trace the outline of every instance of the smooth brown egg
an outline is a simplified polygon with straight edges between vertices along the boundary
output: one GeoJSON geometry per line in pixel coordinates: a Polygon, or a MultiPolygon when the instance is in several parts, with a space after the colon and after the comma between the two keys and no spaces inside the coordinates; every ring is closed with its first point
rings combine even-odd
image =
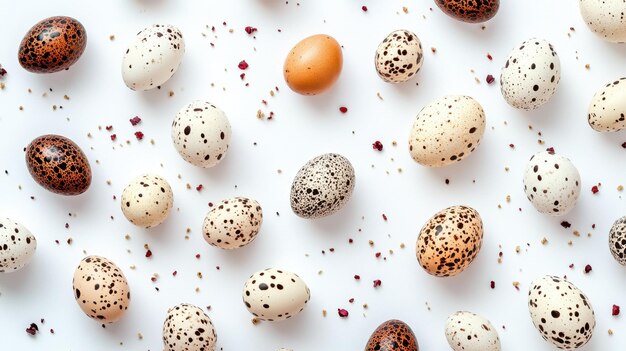
{"type": "Polygon", "coordinates": [[[447,15],[460,21],[471,23],[479,23],[487,21],[494,17],[497,13],[500,5],[500,0],[435,0],[435,2],[440,9],[447,15]]]}
{"type": "Polygon", "coordinates": [[[380,325],[371,335],[365,347],[365,351],[419,351],[419,346],[415,336],[411,328],[405,323],[399,320],[388,320],[380,325]]]}
{"type": "Polygon", "coordinates": [[[91,169],[88,161],[85,155],[78,145],[71,140],[65,137],[57,135],[44,135],[33,140],[26,148],[26,159],[27,167],[31,175],[36,182],[46,189],[52,192],[63,195],[77,195],[83,193],[89,188],[92,177],[91,169]]]}
{"type": "Polygon", "coordinates": [[[309,37],[301,41],[293,47],[286,59],[284,66],[284,78],[289,87],[295,92],[304,95],[316,95],[322,93],[330,88],[337,80],[342,70],[343,60],[342,49],[338,42],[331,36],[322,34],[317,34],[309,37]]]}
{"type": "Polygon", "coordinates": [[[55,16],[43,20],[34,25],[25,35],[20,45],[18,53],[18,59],[22,67],[31,72],[38,73],[53,73],[67,69],[77,61],[85,50],[87,39],[86,31],[82,24],[74,18],[62,16],[55,16]]]}

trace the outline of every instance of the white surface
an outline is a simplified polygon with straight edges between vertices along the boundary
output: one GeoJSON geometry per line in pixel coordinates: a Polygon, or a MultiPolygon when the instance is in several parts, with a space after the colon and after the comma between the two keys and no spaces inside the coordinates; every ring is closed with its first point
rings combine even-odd
{"type": "Polygon", "coordinates": [[[626,346],[625,316],[611,317],[611,305],[618,304],[626,311],[626,271],[610,257],[606,236],[613,221],[626,213],[623,197],[615,188],[625,182],[625,134],[598,134],[587,125],[586,110],[593,93],[603,84],[624,75],[626,47],[603,42],[588,31],[580,17],[576,1],[504,0],[498,15],[485,29],[457,22],[443,15],[431,1],[367,1],[368,13],[361,12],[362,2],[328,0],[292,2],[264,0],[214,1],[106,1],[95,4],[68,0],[32,2],[2,0],[3,28],[0,61],[9,72],[0,95],[1,165],[10,175],[0,174],[0,212],[24,224],[37,236],[39,247],[32,264],[18,273],[0,276],[0,349],[33,350],[160,350],[162,324],[167,308],[183,301],[210,307],[222,350],[274,350],[282,346],[296,350],[362,350],[372,330],[389,318],[400,318],[411,325],[423,350],[447,350],[443,326],[449,313],[467,309],[487,317],[498,329],[504,350],[552,350],[534,329],[525,303],[529,281],[544,274],[567,275],[591,300],[597,315],[596,333],[586,350],[623,350],[626,346]],[[480,101],[487,113],[488,129],[476,153],[460,164],[444,169],[427,169],[411,161],[406,141],[415,115],[430,100],[449,93],[469,94],[480,101]],[[439,279],[429,276],[418,265],[413,250],[420,227],[434,212],[453,204],[470,204],[481,213],[485,227],[484,245],[474,264],[457,278],[439,279]],[[551,103],[533,113],[514,110],[505,103],[497,86],[484,84],[486,74],[497,76],[510,50],[531,36],[542,36],[554,44],[562,63],[562,85],[551,103]],[[289,191],[293,176],[308,159],[325,152],[340,152],[351,160],[357,172],[356,192],[346,208],[335,216],[317,221],[300,220],[289,209],[289,191]],[[125,46],[141,28],[156,22],[177,24],[186,36],[187,53],[176,76],[160,90],[144,93],[132,92],[121,82],[120,63],[125,46]],[[63,134],[83,147],[95,172],[91,189],[82,196],[67,198],[46,192],[29,177],[21,151],[35,136],[48,133],[63,134]],[[208,99],[227,112],[234,130],[231,148],[220,166],[209,170],[195,168],[178,157],[170,139],[170,124],[179,108],[195,99],[208,99]],[[60,14],[74,16],[85,25],[89,37],[86,53],[69,71],[51,75],[33,75],[20,68],[15,55],[23,33],[41,18],[60,14]],[[125,271],[134,298],[124,320],[105,329],[82,313],[72,297],[72,272],[85,253],[107,256],[125,271]],[[563,219],[539,215],[524,196],[521,173],[530,155],[549,146],[572,159],[582,175],[583,189],[577,207],[563,219]],[[344,47],[345,68],[335,89],[319,97],[301,97],[289,91],[282,78],[282,61],[294,43],[318,32],[331,33],[344,47]],[[302,314],[284,323],[253,325],[241,298],[243,284],[251,274],[265,267],[281,267],[298,273],[310,286],[313,298],[302,314]],[[200,231],[209,202],[236,195],[251,196],[261,202],[266,216],[259,237],[251,246],[230,253],[206,245],[200,231]],[[135,175],[155,171],[168,179],[174,189],[176,210],[164,224],[152,230],[137,229],[125,220],[116,201],[112,200],[135,175]],[[378,43],[390,32],[403,27],[417,33],[426,49],[425,65],[415,80],[403,85],[387,85],[377,77],[372,60],[378,43]],[[255,115],[258,108],[276,113],[273,121],[259,121],[255,115]],[[250,64],[243,86],[237,64],[243,58],[250,64]],[[35,320],[43,331],[33,338],[23,330],[35,320]],[[119,141],[111,142],[105,125],[113,125],[119,141]],[[258,27],[255,40],[242,30],[248,25],[258,27]],[[386,145],[382,154],[371,149],[375,139],[386,145]],[[138,114],[144,121],[135,128],[127,120],[138,114]],[[336,316],[339,307],[350,310],[347,320],[336,316]],[[590,187],[601,181],[601,193],[592,196],[590,187]],[[142,130],[146,139],[137,143],[132,132],[142,130]],[[150,260],[144,257],[146,242],[154,254],[150,260]],[[570,230],[559,226],[562,219],[572,222],[570,230]],[[583,274],[585,263],[593,266],[592,274],[583,274]],[[277,85],[280,91],[273,99],[268,92],[277,85]],[[373,279],[382,279],[381,288],[372,288],[373,279]],[[154,272],[160,275],[156,284],[149,281],[154,272]],[[337,109],[344,105],[350,109],[344,116],[337,109]],[[513,289],[512,281],[520,281],[520,292],[513,289]],[[205,187],[199,194],[194,188],[200,183],[205,187]],[[473,68],[482,84],[474,82],[473,68]],[[374,258],[381,251],[386,260],[374,258]],[[189,226],[190,240],[183,239],[189,226]],[[52,104],[64,106],[53,112],[52,104]],[[496,263],[501,250],[503,263],[496,263]]]}

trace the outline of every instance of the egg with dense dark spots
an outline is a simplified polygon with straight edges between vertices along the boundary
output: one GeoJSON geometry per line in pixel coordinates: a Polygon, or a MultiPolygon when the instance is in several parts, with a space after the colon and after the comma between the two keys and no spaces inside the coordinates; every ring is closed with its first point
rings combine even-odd
{"type": "Polygon", "coordinates": [[[188,303],[181,303],[169,309],[166,316],[163,326],[162,336],[163,342],[163,351],[214,351],[216,347],[217,335],[210,317],[199,307],[188,303]]]}
{"type": "Polygon", "coordinates": [[[419,351],[419,346],[416,338],[410,326],[399,320],[388,320],[380,325],[371,335],[365,347],[365,351],[419,351]]]}
{"type": "Polygon", "coordinates": [[[74,18],[62,16],[55,16],[43,20],[34,25],[26,34],[22,40],[18,53],[18,60],[22,67],[31,72],[38,73],[52,73],[68,69],[72,65],[80,58],[85,49],[87,41],[87,37],[85,29],[81,23],[74,18]]]}
{"type": "Polygon", "coordinates": [[[31,175],[36,182],[46,189],[52,192],[63,195],[76,195],[81,194],[87,190],[91,183],[92,175],[90,166],[87,158],[79,146],[69,139],[65,137],[57,135],[44,135],[33,140],[26,148],[26,161],[28,169],[31,175]]]}
{"type": "Polygon", "coordinates": [[[497,13],[499,8],[500,2],[499,0],[435,0],[435,2],[440,9],[447,15],[460,21],[471,23],[479,23],[487,21],[494,17],[497,13]]]}

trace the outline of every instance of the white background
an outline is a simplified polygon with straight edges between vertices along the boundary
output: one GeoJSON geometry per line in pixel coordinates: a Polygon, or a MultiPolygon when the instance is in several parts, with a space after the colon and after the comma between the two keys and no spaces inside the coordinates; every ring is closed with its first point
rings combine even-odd
{"type": "Polygon", "coordinates": [[[371,332],[386,319],[399,318],[411,325],[423,350],[447,350],[443,322],[455,310],[469,310],[487,317],[498,329],[504,350],[551,350],[532,326],[525,299],[530,281],[545,274],[566,275],[589,296],[597,316],[595,335],[586,350],[622,350],[626,348],[626,319],[611,316],[611,306],[618,303],[626,313],[626,270],[611,258],[606,240],[612,222],[626,213],[625,201],[616,186],[626,183],[625,133],[599,134],[588,126],[585,115],[591,97],[600,86],[626,74],[626,46],[604,43],[584,26],[575,0],[503,0],[500,12],[485,27],[457,22],[442,14],[432,1],[301,1],[244,0],[232,1],[16,1],[0,0],[3,15],[0,62],[9,72],[0,95],[0,213],[24,224],[38,239],[37,255],[26,269],[0,277],[0,350],[160,350],[162,324],[167,308],[184,301],[208,307],[223,350],[274,350],[282,346],[296,350],[362,350],[371,332]],[[406,141],[415,115],[426,103],[445,94],[468,94],[480,101],[486,111],[488,128],[477,152],[461,163],[444,169],[427,169],[411,161],[406,141]],[[480,212],[485,226],[484,247],[471,267],[457,278],[432,278],[419,267],[413,249],[421,225],[438,210],[457,203],[473,206],[480,212]],[[557,94],[545,107],[531,113],[508,107],[497,86],[484,83],[487,73],[497,76],[510,50],[534,35],[553,42],[562,62],[562,80],[557,94]],[[312,222],[298,218],[290,211],[289,192],[294,173],[309,159],[324,152],[339,152],[351,160],[358,174],[353,198],[339,214],[312,222]],[[132,92],[122,82],[120,68],[123,51],[136,32],[155,22],[177,25],[185,35],[187,51],[179,71],[160,91],[132,92]],[[195,99],[207,99],[227,112],[234,130],[230,149],[221,165],[207,171],[188,164],[177,155],[170,138],[170,124],[177,110],[195,99]],[[64,197],[44,191],[28,175],[22,149],[36,136],[49,133],[67,135],[82,147],[91,162],[94,175],[90,191],[78,197],[64,197]],[[53,15],[70,15],[82,21],[89,35],[86,53],[69,71],[48,75],[29,74],[19,66],[16,56],[21,37],[37,21],[53,15]],[[119,323],[105,327],[85,316],[74,301],[71,284],[73,271],[85,253],[103,255],[122,267],[134,295],[128,313],[119,323]],[[529,156],[550,146],[571,159],[581,172],[583,189],[576,209],[561,219],[538,214],[523,195],[522,171],[529,156]],[[344,47],[344,70],[336,86],[323,96],[303,97],[290,92],[282,78],[282,63],[292,45],[303,38],[317,33],[331,33],[344,47]],[[310,286],[313,298],[303,313],[286,322],[255,325],[241,300],[243,283],[253,273],[271,266],[297,272],[310,286]],[[210,247],[202,238],[201,225],[209,203],[237,195],[253,197],[263,205],[265,220],[256,242],[232,253],[210,247]],[[146,171],[161,174],[173,185],[176,209],[162,226],[148,230],[137,229],[125,220],[115,199],[130,179],[146,171]],[[377,44],[390,32],[403,27],[416,32],[426,49],[423,69],[411,83],[389,86],[378,78],[372,62],[377,44]],[[35,320],[43,331],[32,338],[23,330],[35,320]],[[256,110],[276,113],[274,121],[256,119],[256,110]],[[250,64],[243,83],[237,65],[244,58],[250,64]],[[255,39],[244,32],[245,25],[259,28],[255,39]],[[112,124],[119,140],[111,142],[106,126],[112,124]],[[384,152],[371,150],[375,139],[384,142],[384,152]],[[135,128],[127,120],[137,114],[144,120],[135,128]],[[338,318],[337,307],[350,311],[348,319],[338,318]],[[144,244],[149,244],[154,257],[145,259],[144,244]],[[138,143],[132,133],[144,131],[145,139],[138,143]],[[572,229],[560,227],[561,220],[572,222],[572,229]],[[381,288],[372,288],[373,279],[382,279],[381,288]],[[590,274],[582,273],[586,263],[594,268],[590,274]],[[276,85],[280,91],[274,98],[268,94],[276,85]],[[601,181],[598,195],[589,189],[601,181]],[[350,108],[346,115],[338,111],[340,105],[350,108]],[[520,281],[520,292],[511,282],[520,281]],[[158,272],[156,284],[149,279],[158,272]]]}

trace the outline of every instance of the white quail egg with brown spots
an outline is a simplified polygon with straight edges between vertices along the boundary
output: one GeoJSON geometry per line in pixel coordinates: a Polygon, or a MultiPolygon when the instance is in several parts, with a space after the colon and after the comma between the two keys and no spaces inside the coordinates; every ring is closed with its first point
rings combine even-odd
{"type": "Polygon", "coordinates": [[[127,280],[122,271],[112,262],[104,257],[96,256],[88,256],[81,261],[74,273],[73,281],[72,281],[75,299],[82,310],[88,316],[93,319],[103,323],[111,323],[119,320],[125,313],[129,306],[130,298],[130,292],[127,280]]]}
{"type": "Polygon", "coordinates": [[[501,72],[501,93],[508,104],[516,108],[526,110],[534,110],[547,103],[557,90],[560,80],[560,60],[552,45],[544,39],[533,38],[524,42],[519,46],[512,50],[501,72]]]}
{"type": "Polygon", "coordinates": [[[310,290],[302,279],[296,274],[283,270],[270,268],[256,273],[249,278],[244,287],[243,300],[249,312],[259,319],[269,321],[280,321],[293,317],[304,309],[310,298],[310,290]]]}
{"type": "Polygon", "coordinates": [[[0,218],[0,273],[10,273],[21,269],[31,262],[37,247],[37,241],[30,231],[21,224],[14,221],[8,218],[0,218]]]}
{"type": "Polygon", "coordinates": [[[203,234],[206,241],[211,245],[224,249],[235,249],[247,245],[255,239],[260,229],[263,218],[262,209],[259,203],[255,200],[243,197],[234,197],[222,201],[211,209],[205,218],[203,226],[203,234]]]}
{"type": "Polygon", "coordinates": [[[396,30],[389,34],[379,45],[376,51],[375,60],[376,69],[378,74],[385,82],[394,83],[401,83],[407,81],[418,73],[423,64],[424,58],[422,46],[420,40],[413,32],[406,30],[396,30]]]}
{"type": "Polygon", "coordinates": [[[586,344],[592,337],[596,323],[594,311],[588,299],[580,289],[565,279],[554,276],[545,276],[531,282],[528,297],[529,310],[534,325],[544,339],[559,348],[568,350],[577,349],[586,344]]]}
{"type": "Polygon", "coordinates": [[[314,219],[332,215],[344,207],[351,197],[355,184],[355,172],[349,160],[343,156],[329,153],[318,156],[307,162],[297,173],[292,183],[290,200],[292,209],[295,214],[303,218],[314,219]]]}
{"type": "Polygon", "coordinates": [[[174,74],[177,70],[182,60],[185,49],[185,43],[181,31],[172,25],[155,24],[140,31],[128,47],[123,57],[122,64],[122,76],[125,83],[132,90],[144,91],[156,88],[168,81],[174,74]]]}
{"type": "Polygon", "coordinates": [[[231,126],[225,113],[220,109],[211,103],[204,101],[195,101],[180,110],[172,123],[171,136],[176,149],[183,159],[188,162],[199,167],[210,168],[220,163],[229,147],[231,136],[231,126]]]}
{"type": "Polygon", "coordinates": [[[501,345],[497,331],[488,320],[474,313],[465,311],[459,311],[449,316],[446,322],[445,329],[446,337],[451,348],[455,351],[501,351],[501,345]]]}
{"type": "Polygon", "coordinates": [[[613,256],[618,263],[626,267],[626,216],[623,216],[615,221],[610,230],[609,235],[609,244],[610,250],[613,256]]]}
{"type": "Polygon", "coordinates": [[[599,132],[616,132],[626,128],[626,78],[620,78],[602,87],[593,97],[588,110],[588,123],[593,129],[599,132]]]}
{"type": "Polygon", "coordinates": [[[621,43],[626,42],[626,2],[619,0],[580,0],[579,4],[582,17],[590,30],[607,41],[615,43],[621,43]]]}
{"type": "Polygon", "coordinates": [[[556,216],[564,215],[574,208],[580,193],[581,187],[581,180],[579,172],[570,160],[563,156],[554,154],[552,151],[543,151],[532,156],[526,167],[523,180],[525,193],[532,204],[540,213],[556,216]]]}
{"type": "Polygon", "coordinates": [[[163,178],[157,175],[151,174],[146,174],[133,179],[123,190],[121,201],[121,208],[124,215],[130,222],[139,227],[150,228],[159,225],[167,218],[173,205],[173,192],[168,182],[163,178]]]}
{"type": "Polygon", "coordinates": [[[435,100],[423,108],[418,114],[412,127],[409,139],[409,150],[413,159],[421,165],[432,167],[441,167],[457,163],[468,157],[477,148],[484,133],[486,120],[483,108],[476,100],[467,96],[446,96],[435,100]]]}
{"type": "Polygon", "coordinates": [[[217,340],[217,335],[211,320],[207,314],[200,308],[194,305],[185,303],[181,303],[169,309],[164,322],[162,336],[164,346],[163,351],[215,351],[217,340]]]}

